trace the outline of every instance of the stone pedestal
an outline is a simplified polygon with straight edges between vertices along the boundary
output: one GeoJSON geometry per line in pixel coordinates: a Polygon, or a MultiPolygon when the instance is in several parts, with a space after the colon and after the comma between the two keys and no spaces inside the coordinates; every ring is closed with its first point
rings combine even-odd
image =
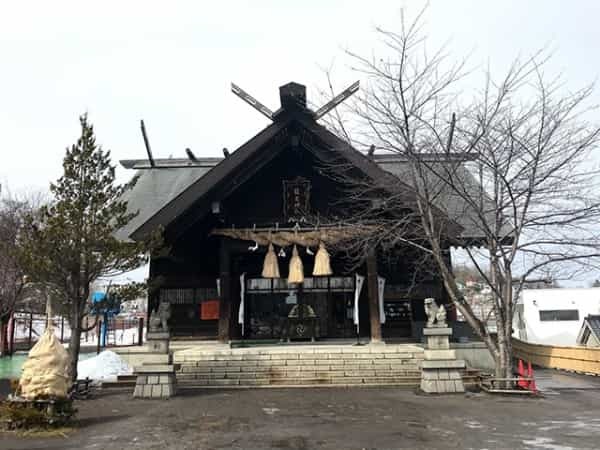
{"type": "Polygon", "coordinates": [[[165,365],[151,364],[135,368],[135,374],[137,375],[134,393],[134,397],[139,398],[170,398],[176,394],[176,382],[174,364],[165,365]]]}
{"type": "Polygon", "coordinates": [[[170,332],[155,331],[147,333],[147,340],[148,354],[153,356],[145,359],[150,361],[134,368],[134,373],[137,377],[134,393],[134,397],[139,398],[170,398],[176,394],[176,381],[175,370],[169,350],[170,332]]]}
{"type": "Polygon", "coordinates": [[[465,362],[462,360],[457,360],[455,350],[450,350],[449,339],[452,333],[452,329],[447,327],[429,327],[422,330],[426,340],[426,347],[424,353],[424,360],[422,364],[421,391],[428,393],[449,393],[464,392],[464,387],[460,371],[465,368],[465,362]]]}
{"type": "Polygon", "coordinates": [[[149,331],[147,334],[147,344],[150,353],[165,354],[169,353],[170,332],[161,332],[163,331],[155,332],[149,331]]]}

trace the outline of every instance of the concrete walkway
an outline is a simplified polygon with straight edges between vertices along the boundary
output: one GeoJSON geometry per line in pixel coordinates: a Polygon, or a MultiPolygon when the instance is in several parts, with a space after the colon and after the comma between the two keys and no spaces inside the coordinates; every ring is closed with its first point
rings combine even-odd
{"type": "MultiPolygon", "coordinates": [[[[537,369],[534,374],[537,386],[540,390],[547,394],[562,390],[600,390],[600,377],[596,376],[591,376],[550,369],[537,369]]],[[[599,411],[600,413],[600,404],[599,411]]]]}
{"type": "Polygon", "coordinates": [[[417,395],[414,391],[390,388],[229,390],[203,390],[191,391],[167,401],[147,400],[133,400],[129,391],[118,393],[104,393],[91,400],[78,402],[80,429],[65,438],[17,438],[11,435],[0,436],[1,448],[34,450],[69,449],[305,449],[410,449],[414,450],[449,449],[517,449],[586,450],[597,449],[600,432],[600,386],[597,379],[562,373],[544,373],[538,378],[559,387],[543,398],[521,398],[475,394],[436,396],[417,395]]]}

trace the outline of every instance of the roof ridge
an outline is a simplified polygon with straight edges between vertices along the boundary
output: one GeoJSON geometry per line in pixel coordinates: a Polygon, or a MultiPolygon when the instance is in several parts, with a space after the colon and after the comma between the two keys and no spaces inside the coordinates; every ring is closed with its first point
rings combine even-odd
{"type": "Polygon", "coordinates": [[[126,169],[150,169],[173,168],[200,167],[211,167],[222,161],[225,157],[197,157],[195,162],[188,158],[155,158],[154,160],[155,166],[151,165],[148,159],[128,159],[120,160],[119,163],[126,169]]]}

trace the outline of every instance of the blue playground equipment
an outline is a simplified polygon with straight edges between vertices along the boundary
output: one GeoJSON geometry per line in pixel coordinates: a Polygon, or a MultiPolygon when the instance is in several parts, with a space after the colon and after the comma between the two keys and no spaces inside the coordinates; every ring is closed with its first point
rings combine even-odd
{"type": "Polygon", "coordinates": [[[102,322],[100,332],[100,343],[101,347],[106,347],[109,321],[112,317],[120,313],[120,301],[112,295],[102,292],[97,291],[92,293],[91,302],[92,300],[92,313],[98,315],[102,315],[102,322]]]}

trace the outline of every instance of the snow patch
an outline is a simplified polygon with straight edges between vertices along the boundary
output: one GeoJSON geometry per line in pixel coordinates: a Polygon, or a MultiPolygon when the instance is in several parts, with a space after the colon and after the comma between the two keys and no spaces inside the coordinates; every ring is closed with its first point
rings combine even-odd
{"type": "Polygon", "coordinates": [[[574,450],[574,448],[570,446],[566,446],[557,444],[555,444],[553,439],[544,437],[536,437],[531,440],[522,440],[523,444],[536,448],[548,450],[574,450]]]}
{"type": "Polygon", "coordinates": [[[129,375],[133,373],[132,368],[117,354],[109,350],[105,350],[96,356],[79,362],[77,367],[78,375],[78,379],[90,378],[92,380],[116,380],[118,375],[129,375]]]}
{"type": "Polygon", "coordinates": [[[483,426],[480,422],[473,420],[469,420],[465,421],[465,426],[472,429],[480,429],[484,428],[484,424],[483,426]]]}

